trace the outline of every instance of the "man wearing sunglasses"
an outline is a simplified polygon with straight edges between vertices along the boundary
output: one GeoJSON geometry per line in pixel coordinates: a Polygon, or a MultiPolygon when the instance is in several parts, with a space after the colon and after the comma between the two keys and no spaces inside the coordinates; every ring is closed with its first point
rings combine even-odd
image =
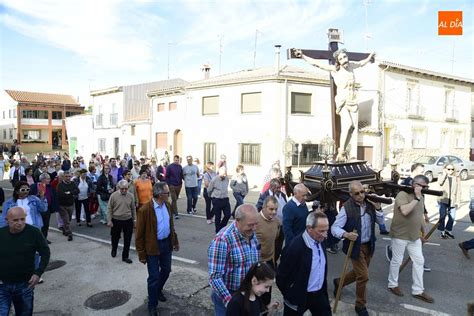
{"type": "MultiPolygon", "coordinates": [[[[365,189],[360,181],[351,181],[349,185],[349,193],[350,197],[344,204],[331,228],[333,236],[340,239],[344,239],[343,244],[343,252],[347,254],[350,243],[355,241],[351,255],[350,253],[353,269],[345,275],[343,287],[356,281],[356,295],[355,310],[358,315],[369,315],[366,306],[367,301],[366,294],[366,288],[369,277],[368,272],[369,265],[375,249],[375,223],[380,224],[384,223],[384,216],[380,203],[373,202],[366,199],[365,189]]],[[[333,280],[335,297],[340,279],[338,278],[333,280]]]]}
{"type": "Polygon", "coordinates": [[[391,238],[392,254],[388,279],[388,290],[399,297],[404,295],[398,285],[399,269],[402,262],[404,253],[406,248],[413,263],[413,271],[412,296],[425,302],[429,303],[433,303],[434,299],[425,292],[423,287],[424,259],[422,251],[422,245],[423,237],[420,236],[420,230],[424,224],[424,214],[425,204],[424,197],[421,190],[428,187],[429,179],[423,175],[416,175],[413,180],[412,186],[414,189],[414,193],[408,193],[404,191],[400,191],[396,196],[390,233],[391,238]]]}

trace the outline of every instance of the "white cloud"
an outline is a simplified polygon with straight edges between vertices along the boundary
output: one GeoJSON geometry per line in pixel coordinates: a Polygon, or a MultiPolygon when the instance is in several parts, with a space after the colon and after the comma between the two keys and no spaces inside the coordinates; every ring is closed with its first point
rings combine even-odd
{"type": "Polygon", "coordinates": [[[137,70],[145,69],[151,65],[153,57],[151,44],[144,35],[148,35],[152,30],[156,30],[163,21],[160,17],[144,13],[128,6],[126,1],[118,0],[94,1],[90,0],[80,1],[69,1],[35,0],[15,1],[7,0],[3,3],[8,9],[7,13],[2,14],[1,19],[6,26],[24,35],[41,42],[45,42],[53,46],[70,51],[84,59],[88,63],[92,65],[99,65],[106,68],[112,68],[119,67],[124,69],[137,70]],[[123,14],[126,9],[127,15],[123,14]]]}

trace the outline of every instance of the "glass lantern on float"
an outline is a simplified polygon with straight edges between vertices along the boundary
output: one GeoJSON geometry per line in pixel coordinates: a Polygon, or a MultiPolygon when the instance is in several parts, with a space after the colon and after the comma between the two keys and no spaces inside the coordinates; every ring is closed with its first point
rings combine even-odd
{"type": "Polygon", "coordinates": [[[330,170],[328,167],[327,163],[328,159],[332,159],[334,155],[335,142],[331,137],[327,136],[326,135],[321,141],[319,148],[320,149],[318,153],[321,158],[325,161],[325,164],[323,170],[323,174],[325,178],[327,178],[329,174],[330,170]]]}
{"type": "Polygon", "coordinates": [[[393,134],[392,134],[389,140],[390,142],[389,146],[390,158],[390,163],[392,170],[396,170],[397,169],[398,161],[398,155],[402,152],[404,147],[405,141],[404,137],[397,131],[393,134]]]}
{"type": "Polygon", "coordinates": [[[285,166],[287,167],[292,165],[292,162],[293,148],[295,144],[295,143],[290,137],[286,137],[284,141],[283,140],[282,148],[283,154],[285,158],[285,166]]]}

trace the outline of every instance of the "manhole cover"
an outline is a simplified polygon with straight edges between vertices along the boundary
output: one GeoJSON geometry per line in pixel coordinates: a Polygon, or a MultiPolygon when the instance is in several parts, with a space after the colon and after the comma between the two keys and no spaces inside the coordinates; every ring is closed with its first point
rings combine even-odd
{"type": "Polygon", "coordinates": [[[96,310],[104,310],[111,309],[124,304],[131,298],[131,294],[129,292],[118,290],[109,290],[111,291],[106,291],[95,294],[90,297],[85,301],[84,305],[88,308],[96,310]]]}
{"type": "Polygon", "coordinates": [[[48,265],[45,270],[45,271],[49,271],[60,268],[66,264],[66,261],[60,260],[51,260],[48,265]]]}

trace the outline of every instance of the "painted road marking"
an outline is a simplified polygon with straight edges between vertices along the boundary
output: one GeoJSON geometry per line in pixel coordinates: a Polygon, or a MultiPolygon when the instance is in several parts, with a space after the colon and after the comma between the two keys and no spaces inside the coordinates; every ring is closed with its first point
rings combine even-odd
{"type": "MultiPolygon", "coordinates": [[[[73,235],[76,236],[84,238],[90,240],[106,244],[111,245],[111,241],[105,240],[100,238],[94,237],[79,233],[73,232],[73,235]]],[[[172,256],[172,259],[186,263],[191,264],[198,264],[198,261],[193,260],[176,256],[172,256]]],[[[59,229],[52,227],[49,228],[49,229],[57,232],[62,233],[59,229]]],[[[130,249],[136,251],[136,248],[130,245],[130,249]]],[[[123,248],[123,244],[119,242],[119,246],[123,248]]]]}
{"type": "Polygon", "coordinates": [[[407,309],[423,313],[430,315],[441,316],[450,316],[450,314],[445,313],[429,309],[412,305],[408,304],[399,304],[406,309],[407,309]]]}

